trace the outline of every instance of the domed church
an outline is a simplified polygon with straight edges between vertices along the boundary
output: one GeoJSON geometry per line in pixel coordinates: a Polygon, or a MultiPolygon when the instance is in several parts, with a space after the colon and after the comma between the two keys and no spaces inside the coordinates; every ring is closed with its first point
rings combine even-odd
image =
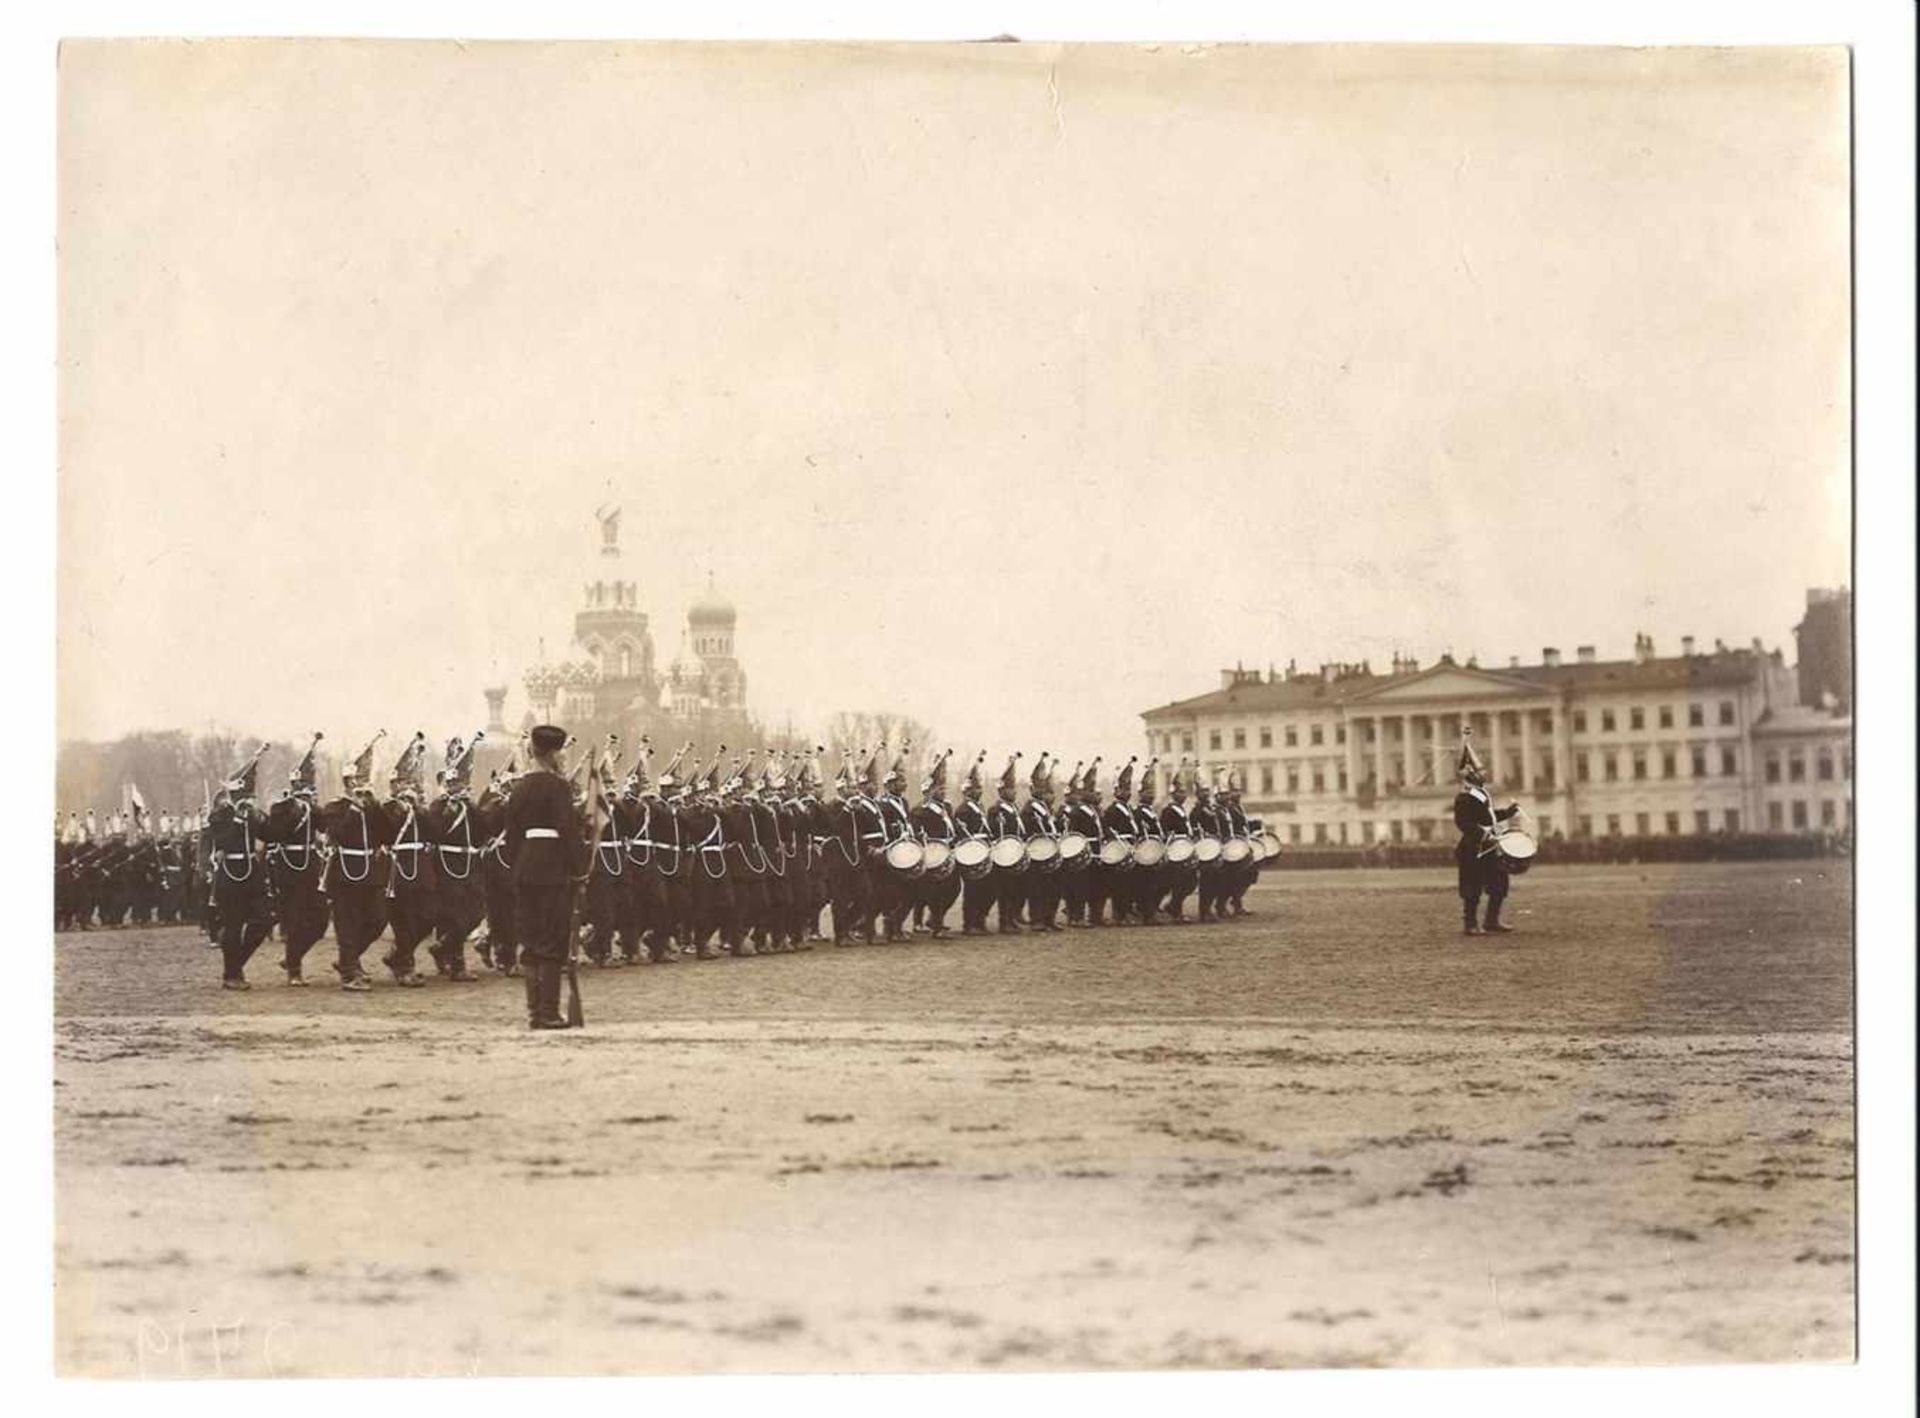
{"type": "MultiPolygon", "coordinates": [[[[527,705],[520,728],[539,722],[559,723],[589,743],[615,731],[628,740],[644,732],[668,752],[686,737],[747,743],[751,729],[746,712],[747,677],[735,652],[736,608],[716,591],[712,577],[689,607],[675,657],[663,672],[657,666],[649,616],[640,607],[637,582],[627,576],[619,539],[620,509],[598,510],[599,544],[589,566],[581,603],[574,616],[571,656],[550,662],[542,646],[541,661],[523,674],[527,705]]],[[[490,732],[505,734],[503,687],[486,689],[490,732]]]]}

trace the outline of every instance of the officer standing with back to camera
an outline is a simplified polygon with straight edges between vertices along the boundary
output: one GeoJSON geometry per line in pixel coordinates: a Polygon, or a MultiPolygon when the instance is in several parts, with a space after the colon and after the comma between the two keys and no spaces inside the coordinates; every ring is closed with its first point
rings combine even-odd
{"type": "Polygon", "coordinates": [[[574,878],[586,865],[578,815],[560,757],[568,737],[563,729],[542,724],[529,732],[532,768],[513,783],[508,802],[502,851],[511,870],[515,896],[514,921],[525,972],[529,1027],[538,1030],[557,1030],[569,1027],[558,1006],[564,970],[570,948],[574,878]]]}

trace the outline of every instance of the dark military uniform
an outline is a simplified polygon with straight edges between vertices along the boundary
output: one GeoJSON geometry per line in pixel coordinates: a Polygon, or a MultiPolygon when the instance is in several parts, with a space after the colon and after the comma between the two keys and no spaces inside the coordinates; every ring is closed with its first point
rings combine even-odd
{"type": "Polygon", "coordinates": [[[321,845],[316,839],[316,816],[310,799],[295,793],[274,803],[267,813],[264,836],[269,845],[267,861],[272,883],[274,903],[284,942],[283,966],[292,982],[303,980],[303,958],[327,931],[328,901],[321,889],[321,845]]]}
{"type": "MultiPolygon", "coordinates": [[[[986,916],[994,904],[998,893],[994,871],[990,870],[977,876],[966,876],[962,883],[962,922],[964,934],[986,934],[986,916]]],[[[968,796],[952,813],[958,840],[970,839],[991,840],[992,834],[987,814],[976,797],[968,796]]]]}
{"type": "MultiPolygon", "coordinates": [[[[1169,919],[1176,923],[1185,923],[1188,919],[1184,913],[1186,900],[1198,884],[1198,874],[1195,862],[1190,860],[1185,863],[1162,862],[1162,876],[1166,899],[1164,908],[1169,919]]],[[[1159,823],[1162,834],[1170,841],[1177,838],[1193,836],[1193,825],[1187,809],[1180,802],[1170,802],[1160,810],[1159,823]]]]}
{"type": "MultiPolygon", "coordinates": [[[[924,907],[931,935],[936,939],[946,936],[946,918],[961,890],[960,874],[949,860],[944,874],[926,874],[915,883],[916,907],[924,907]]],[[[955,815],[939,797],[925,797],[914,813],[914,825],[923,842],[941,842],[950,847],[958,840],[960,832],[955,815]]]]}
{"type": "Polygon", "coordinates": [[[245,986],[244,967],[272,927],[266,867],[256,848],[265,821],[248,800],[238,804],[220,803],[210,817],[214,870],[213,894],[223,960],[223,983],[231,987],[245,986]]]}
{"type": "MultiPolygon", "coordinates": [[[[1028,868],[1023,864],[1010,868],[994,865],[991,877],[997,901],[998,928],[1002,934],[1020,934],[1019,917],[1027,895],[1025,878],[1028,868]]],[[[1004,798],[994,803],[987,813],[989,839],[996,840],[1007,836],[1025,840],[1020,813],[1010,799],[1004,798]]]]}
{"type": "Polygon", "coordinates": [[[542,1028],[565,1028],[559,1013],[559,991],[570,947],[574,877],[585,865],[585,846],[568,781],[558,774],[537,766],[514,783],[509,797],[502,850],[513,875],[515,895],[515,932],[526,969],[529,1024],[542,1028]]]}
{"type": "Polygon", "coordinates": [[[328,839],[328,857],[321,882],[330,905],[337,947],[336,969],[344,986],[365,990],[362,955],[385,928],[388,914],[383,882],[376,868],[379,854],[390,839],[386,817],[370,792],[361,789],[323,805],[317,818],[328,839]]]}
{"type": "Polygon", "coordinates": [[[467,793],[455,790],[441,795],[427,809],[428,834],[433,844],[435,872],[432,958],[440,971],[453,981],[470,981],[476,978],[466,967],[466,941],[486,916],[485,833],[467,793]]]}
{"type": "Polygon", "coordinates": [[[431,936],[435,924],[437,869],[432,853],[433,838],[430,822],[411,793],[402,792],[382,805],[388,828],[389,871],[386,892],[388,919],[395,944],[382,960],[398,984],[414,987],[425,983],[416,968],[416,947],[431,936]]]}
{"type": "MultiPolygon", "coordinates": [[[[1063,929],[1056,920],[1061,898],[1060,869],[1057,858],[1045,869],[1030,865],[1026,875],[1026,918],[1029,928],[1036,931],[1058,932],[1063,929]]],[[[1030,799],[1020,814],[1021,830],[1028,840],[1057,837],[1059,830],[1050,808],[1042,799],[1030,799]]]]}
{"type": "Polygon", "coordinates": [[[1508,891],[1508,874],[1503,857],[1488,845],[1499,824],[1509,821],[1518,811],[1517,805],[1495,810],[1485,788],[1471,783],[1464,785],[1454,802],[1454,821],[1460,833],[1455,852],[1458,871],[1458,891],[1463,903],[1464,929],[1470,933],[1479,933],[1477,914],[1481,895],[1488,897],[1487,931],[1507,931],[1500,921],[1501,908],[1508,891]]]}

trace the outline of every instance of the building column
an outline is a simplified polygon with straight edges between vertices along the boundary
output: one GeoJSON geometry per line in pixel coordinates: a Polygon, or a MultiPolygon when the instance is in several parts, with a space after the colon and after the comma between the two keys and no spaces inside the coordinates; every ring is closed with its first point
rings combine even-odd
{"type": "Polygon", "coordinates": [[[1489,774],[1494,783],[1501,783],[1510,790],[1511,786],[1503,783],[1504,774],[1502,720],[1503,712],[1497,708],[1489,711],[1489,774]]]}
{"type": "Polygon", "coordinates": [[[1522,756],[1521,789],[1530,792],[1534,785],[1534,751],[1532,709],[1521,710],[1521,747],[1522,756]]]}
{"type": "Polygon", "coordinates": [[[1573,834],[1572,811],[1576,786],[1571,766],[1571,753],[1567,712],[1564,704],[1556,704],[1551,711],[1555,762],[1556,794],[1564,796],[1569,820],[1562,827],[1570,838],[1573,834]]]}
{"type": "Polygon", "coordinates": [[[1360,722],[1348,716],[1345,725],[1345,762],[1349,795],[1357,796],[1360,788],[1358,738],[1360,722]]]}
{"type": "Polygon", "coordinates": [[[1411,784],[1415,781],[1413,742],[1414,715],[1403,715],[1400,720],[1402,731],[1402,749],[1403,787],[1411,784]]]}
{"type": "Polygon", "coordinates": [[[1386,719],[1377,716],[1374,721],[1373,768],[1376,793],[1384,794],[1386,786],[1384,771],[1385,762],[1384,745],[1386,719]]]}

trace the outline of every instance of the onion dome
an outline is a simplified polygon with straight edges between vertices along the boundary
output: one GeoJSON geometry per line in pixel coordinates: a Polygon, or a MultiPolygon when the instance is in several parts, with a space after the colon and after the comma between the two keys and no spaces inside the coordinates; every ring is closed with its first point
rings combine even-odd
{"type": "Polygon", "coordinates": [[[687,619],[689,626],[697,628],[732,628],[736,621],[736,612],[734,606],[715,591],[710,573],[707,588],[690,606],[687,619]]]}

